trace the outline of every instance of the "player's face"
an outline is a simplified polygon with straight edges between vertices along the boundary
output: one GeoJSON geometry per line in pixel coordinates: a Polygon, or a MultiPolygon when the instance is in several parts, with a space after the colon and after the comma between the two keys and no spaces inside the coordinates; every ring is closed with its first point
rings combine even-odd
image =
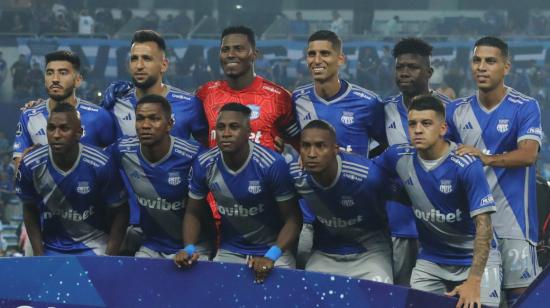
{"type": "Polygon", "coordinates": [[[509,72],[511,65],[507,58],[504,57],[499,48],[488,46],[478,46],[474,49],[474,53],[471,64],[471,67],[473,78],[479,90],[486,92],[494,89],[503,84],[504,78],[509,72]]]}
{"type": "Polygon", "coordinates": [[[83,131],[80,122],[76,116],[76,115],[66,112],[53,112],[48,119],[46,130],[47,130],[47,137],[48,143],[51,149],[52,153],[60,155],[65,154],[79,142],[83,131]]]}
{"type": "Polygon", "coordinates": [[[447,129],[445,121],[442,117],[437,115],[435,111],[431,110],[411,110],[408,114],[408,127],[412,145],[419,150],[428,150],[434,146],[438,142],[442,141],[447,129]]]}
{"type": "Polygon", "coordinates": [[[315,82],[325,82],[337,79],[340,66],[344,64],[345,58],[343,54],[338,50],[334,49],[332,42],[321,40],[309,42],[307,52],[307,64],[315,82]]]}
{"type": "Polygon", "coordinates": [[[143,89],[149,89],[157,83],[162,81],[162,74],[166,72],[168,67],[168,61],[165,56],[164,53],[155,42],[144,42],[142,43],[134,43],[131,48],[130,55],[129,71],[132,77],[132,80],[136,87],[143,89]]]}
{"type": "Polygon", "coordinates": [[[327,130],[315,128],[311,128],[302,131],[301,140],[300,154],[303,165],[306,170],[312,174],[321,173],[326,170],[332,161],[335,160],[338,152],[338,146],[327,130]]]}
{"type": "Polygon", "coordinates": [[[164,138],[168,138],[173,125],[172,119],[165,114],[160,104],[154,103],[139,104],[136,110],[136,132],[142,146],[153,146],[160,143],[164,138]]]}
{"type": "Polygon", "coordinates": [[[219,113],[215,128],[216,132],[216,141],[218,146],[222,152],[227,153],[237,152],[239,150],[243,148],[248,141],[250,133],[250,129],[248,120],[242,113],[233,111],[224,111],[219,113]]]}
{"type": "Polygon", "coordinates": [[[246,35],[242,34],[230,34],[223,37],[220,48],[220,62],[225,75],[230,78],[237,78],[253,70],[253,66],[256,56],[256,52],[252,47],[246,35]]]}
{"type": "Polygon", "coordinates": [[[411,96],[415,96],[419,94],[428,87],[429,80],[434,70],[429,65],[425,58],[416,54],[402,54],[396,58],[395,69],[395,81],[397,86],[404,95],[411,96]]]}
{"type": "Polygon", "coordinates": [[[45,72],[45,86],[49,97],[57,102],[63,101],[72,95],[77,87],[79,87],[81,82],[81,75],[75,70],[70,62],[60,60],[62,61],[52,61],[47,64],[45,72]]]}

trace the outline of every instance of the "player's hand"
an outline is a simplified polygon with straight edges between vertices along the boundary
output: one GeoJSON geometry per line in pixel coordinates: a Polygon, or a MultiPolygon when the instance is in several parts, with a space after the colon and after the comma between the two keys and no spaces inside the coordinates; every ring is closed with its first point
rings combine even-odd
{"type": "Polygon", "coordinates": [[[41,99],[38,99],[36,100],[32,100],[24,104],[24,106],[19,109],[22,111],[24,111],[33,107],[39,104],[45,100],[41,99]]]}
{"type": "Polygon", "coordinates": [[[23,159],[28,153],[41,146],[42,145],[38,143],[36,144],[35,144],[27,148],[22,152],[21,159],[23,159]]]}
{"type": "Polygon", "coordinates": [[[275,150],[279,153],[283,153],[285,146],[284,140],[280,137],[279,136],[275,136],[274,140],[274,144],[275,150]]]}
{"type": "Polygon", "coordinates": [[[454,296],[458,295],[459,299],[455,308],[459,308],[463,307],[468,308],[481,307],[480,296],[480,284],[481,278],[468,278],[465,282],[458,286],[454,288],[451,292],[444,293],[449,296],[454,296]]]}
{"type": "Polygon", "coordinates": [[[274,267],[274,261],[268,258],[262,256],[253,257],[249,258],[247,262],[249,267],[253,269],[255,276],[254,283],[263,283],[274,267]]]}
{"type": "Polygon", "coordinates": [[[196,252],[194,253],[190,256],[187,252],[182,250],[177,253],[174,259],[174,261],[175,265],[179,268],[188,268],[192,266],[198,259],[200,255],[200,254],[196,252]]]}
{"type": "Polygon", "coordinates": [[[106,89],[104,93],[103,97],[99,105],[105,108],[111,108],[115,103],[117,98],[123,96],[129,92],[134,86],[131,82],[125,81],[115,81],[110,84],[106,89]]]}
{"type": "Polygon", "coordinates": [[[462,144],[457,147],[457,154],[461,156],[466,155],[470,155],[478,157],[482,162],[484,165],[488,165],[490,161],[491,156],[489,155],[484,154],[481,150],[474,147],[470,145],[466,145],[462,144]]]}

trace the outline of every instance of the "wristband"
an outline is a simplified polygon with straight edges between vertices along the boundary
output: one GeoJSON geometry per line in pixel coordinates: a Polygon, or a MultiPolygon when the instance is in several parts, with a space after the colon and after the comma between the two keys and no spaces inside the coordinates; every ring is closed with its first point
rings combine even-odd
{"type": "Polygon", "coordinates": [[[180,250],[180,252],[182,251],[186,252],[189,256],[191,256],[196,252],[196,248],[195,245],[191,244],[189,244],[185,246],[185,248],[180,250]]]}
{"type": "Polygon", "coordinates": [[[265,253],[264,257],[271,259],[274,263],[282,254],[282,251],[278,246],[274,245],[272,246],[271,246],[269,250],[265,253]]]}

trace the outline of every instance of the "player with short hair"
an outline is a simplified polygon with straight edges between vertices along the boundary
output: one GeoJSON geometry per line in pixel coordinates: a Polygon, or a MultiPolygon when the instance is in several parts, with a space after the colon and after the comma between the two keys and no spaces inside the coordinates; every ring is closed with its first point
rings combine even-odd
{"type": "Polygon", "coordinates": [[[256,282],[263,282],[274,266],[290,268],[295,268],[295,261],[289,250],[295,242],[299,233],[302,220],[296,200],[288,165],[283,157],[274,151],[249,140],[251,130],[250,123],[251,110],[247,106],[237,103],[230,103],[223,106],[219,113],[216,125],[216,139],[218,146],[199,156],[192,168],[189,189],[189,197],[183,224],[185,249],[178,253],[175,259],[176,264],[180,266],[190,266],[199,256],[194,246],[197,242],[202,222],[199,218],[205,210],[205,197],[211,190],[221,217],[221,244],[214,261],[248,264],[255,271],[256,282]]]}
{"type": "MultiPolygon", "coordinates": [[[[173,258],[178,250],[183,249],[182,228],[182,222],[185,209],[188,190],[188,174],[193,162],[201,151],[200,145],[194,141],[181,139],[170,135],[173,124],[171,103],[163,96],[152,94],[141,97],[136,104],[136,126],[137,138],[125,138],[108,148],[121,171],[127,185],[127,189],[135,198],[140,207],[140,225],[143,231],[144,240],[141,247],[136,253],[135,257],[173,258]]],[[[208,258],[210,251],[207,243],[203,240],[200,252],[203,257],[208,258]]]]}
{"type": "Polygon", "coordinates": [[[478,157],[485,167],[485,174],[495,198],[497,210],[492,216],[494,228],[498,238],[504,270],[503,287],[506,291],[507,303],[511,306],[537,276],[540,271],[537,260],[536,245],[538,238],[537,228],[535,164],[542,139],[541,114],[538,101],[504,85],[504,78],[512,66],[507,44],[497,37],[483,37],[475,43],[471,66],[472,73],[478,89],[477,93],[471,96],[459,99],[448,105],[447,121],[449,126],[449,137],[454,141],[462,144],[456,152],[461,155],[472,155],[478,157]]]}
{"type": "Polygon", "coordinates": [[[496,210],[495,204],[484,176],[481,162],[473,156],[461,156],[457,154],[457,145],[444,139],[447,127],[445,121],[445,105],[433,95],[423,95],[413,99],[409,107],[408,118],[408,130],[412,144],[393,145],[373,161],[379,166],[399,177],[411,201],[417,225],[421,249],[412,274],[410,283],[412,288],[435,293],[461,296],[456,307],[473,307],[483,305],[498,306],[500,302],[501,264],[498,249],[491,249],[493,233],[490,214],[496,210]]]}
{"type": "Polygon", "coordinates": [[[384,206],[387,188],[389,187],[385,173],[365,157],[340,151],[337,142],[337,133],[329,123],[321,120],[313,120],[302,129],[300,150],[301,162],[293,162],[290,167],[295,187],[315,216],[314,229],[313,251],[304,269],[310,271],[323,272],[388,283],[393,283],[391,259],[391,243],[387,228],[384,206]]]}
{"type": "Polygon", "coordinates": [[[333,32],[328,30],[321,30],[312,34],[308,40],[308,45],[306,53],[308,66],[313,78],[313,83],[296,88],[291,96],[299,123],[302,128],[311,121],[317,119],[323,119],[335,127],[337,135],[337,142],[343,150],[367,157],[370,147],[370,140],[375,139],[382,143],[384,134],[383,107],[381,99],[373,92],[351,83],[339,77],[339,69],[345,62],[341,39],[333,32]]]}
{"type": "Polygon", "coordinates": [[[80,86],[82,79],[80,72],[80,58],[70,51],[61,50],[49,53],[45,57],[46,66],[44,77],[46,90],[50,99],[44,100],[40,99],[32,103],[30,107],[22,112],[18,124],[13,148],[14,148],[13,156],[17,168],[25,150],[35,145],[43,145],[47,144],[46,124],[51,110],[60,102],[67,102],[75,106],[80,116],[81,124],[84,131],[81,142],[92,146],[105,147],[113,143],[116,139],[116,124],[106,110],[96,105],[76,97],[76,89],[80,86]]]}
{"type": "Polygon", "coordinates": [[[60,102],[51,110],[46,129],[48,144],[31,151],[23,159],[18,172],[16,191],[23,202],[24,223],[35,255],[58,255],[62,254],[85,255],[117,255],[128,221],[127,195],[117,171],[110,157],[97,148],[79,143],[83,130],[76,110],[70,103],[60,102]]]}
{"type": "Polygon", "coordinates": [[[135,137],[135,105],[140,98],[148,94],[155,94],[163,96],[168,100],[172,108],[174,124],[171,131],[171,135],[184,139],[188,139],[192,136],[201,143],[206,143],[207,131],[207,126],[201,104],[196,100],[194,96],[178,88],[163,83],[163,76],[168,70],[169,62],[166,56],[166,44],[164,38],[158,33],[152,30],[139,30],[134,33],[131,44],[129,63],[129,70],[133,83],[122,81],[112,83],[105,92],[105,96],[101,104],[114,115],[118,124],[118,137],[135,137]]]}
{"type": "MultiPolygon", "coordinates": [[[[385,133],[388,145],[411,143],[407,126],[407,119],[408,107],[415,96],[431,94],[445,103],[451,102],[449,98],[429,88],[429,80],[433,72],[430,61],[433,48],[430,44],[418,38],[404,38],[394,46],[392,54],[395,59],[395,82],[400,91],[400,94],[386,98],[384,102],[385,122],[385,133]]],[[[414,215],[411,208],[391,199],[386,206],[393,244],[393,257],[394,283],[408,286],[413,268],[418,254],[418,235],[414,215]]]]}

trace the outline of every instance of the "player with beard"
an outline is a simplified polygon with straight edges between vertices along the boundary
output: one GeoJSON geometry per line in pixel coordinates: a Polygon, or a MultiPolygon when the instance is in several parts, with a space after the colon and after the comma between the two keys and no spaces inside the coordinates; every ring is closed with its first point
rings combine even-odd
{"type": "MultiPolygon", "coordinates": [[[[385,131],[388,145],[401,144],[410,142],[407,126],[407,111],[413,98],[417,96],[431,94],[446,104],[451,100],[443,95],[430,89],[429,80],[433,72],[430,62],[430,58],[433,47],[423,40],[416,38],[404,38],[394,46],[393,53],[395,60],[395,82],[401,93],[384,100],[385,122],[385,131]]],[[[412,209],[395,201],[389,201],[386,207],[392,236],[393,246],[394,283],[408,286],[418,252],[418,235],[412,209]]]]}
{"type": "Polygon", "coordinates": [[[15,140],[13,157],[17,168],[24,152],[33,146],[47,144],[46,124],[50,112],[59,102],[66,101],[75,107],[79,114],[83,130],[82,143],[100,147],[105,147],[113,143],[116,139],[115,123],[109,113],[104,109],[77,97],[75,93],[82,81],[82,77],[80,73],[80,58],[69,51],[56,51],[45,55],[46,66],[44,78],[46,88],[49,98],[45,100],[40,99],[32,103],[31,107],[22,112],[17,128],[15,140]]]}
{"type": "Polygon", "coordinates": [[[192,136],[200,142],[206,144],[207,128],[202,107],[194,96],[182,90],[163,83],[163,76],[168,69],[169,64],[166,54],[166,44],[164,38],[157,32],[150,30],[140,30],[135,32],[131,44],[129,64],[129,69],[132,79],[132,83],[121,81],[113,83],[106,89],[104,98],[100,104],[114,115],[118,124],[118,137],[135,137],[135,107],[139,98],[149,94],[163,95],[171,105],[174,124],[170,134],[179,138],[188,139],[192,136]]]}

